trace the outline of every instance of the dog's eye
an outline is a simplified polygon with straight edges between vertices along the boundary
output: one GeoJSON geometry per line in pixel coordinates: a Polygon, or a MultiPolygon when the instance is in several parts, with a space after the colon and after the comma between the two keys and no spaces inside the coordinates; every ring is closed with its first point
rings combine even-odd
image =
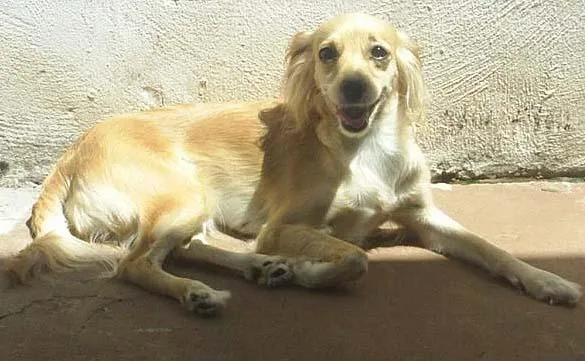
{"type": "Polygon", "coordinates": [[[374,59],[378,60],[382,60],[386,58],[388,55],[388,51],[381,46],[379,45],[375,45],[371,50],[371,55],[374,59]]]}
{"type": "Polygon", "coordinates": [[[319,57],[322,62],[326,63],[334,61],[337,57],[338,56],[337,52],[335,48],[331,46],[330,46],[320,49],[319,53],[319,57]]]}

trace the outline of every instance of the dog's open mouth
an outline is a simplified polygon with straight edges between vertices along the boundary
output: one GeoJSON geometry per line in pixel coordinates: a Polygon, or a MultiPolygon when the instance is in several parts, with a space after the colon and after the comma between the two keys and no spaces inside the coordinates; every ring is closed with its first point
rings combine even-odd
{"type": "Polygon", "coordinates": [[[346,106],[340,107],[338,112],[341,125],[345,130],[349,132],[356,133],[360,132],[365,129],[368,125],[369,120],[372,113],[376,106],[379,102],[379,100],[374,103],[366,106],[362,105],[356,105],[346,106]]]}

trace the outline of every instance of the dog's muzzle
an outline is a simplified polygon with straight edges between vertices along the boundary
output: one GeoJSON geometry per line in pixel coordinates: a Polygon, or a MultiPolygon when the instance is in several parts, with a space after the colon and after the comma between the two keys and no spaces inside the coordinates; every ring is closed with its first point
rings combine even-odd
{"type": "Polygon", "coordinates": [[[369,105],[345,105],[338,108],[338,115],[341,126],[347,131],[353,133],[358,133],[367,128],[371,119],[372,115],[376,110],[383,96],[383,93],[375,102],[369,105]]]}

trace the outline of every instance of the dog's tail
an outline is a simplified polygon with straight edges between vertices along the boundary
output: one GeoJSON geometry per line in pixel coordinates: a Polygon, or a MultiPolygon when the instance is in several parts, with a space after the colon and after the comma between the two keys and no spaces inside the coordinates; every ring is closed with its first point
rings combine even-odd
{"type": "Polygon", "coordinates": [[[59,170],[63,167],[58,166],[46,180],[39,198],[33,207],[32,214],[27,223],[33,241],[17,255],[5,261],[5,269],[15,282],[24,283],[43,272],[50,271],[61,272],[89,266],[99,266],[107,271],[103,274],[111,276],[115,273],[119,258],[122,256],[122,252],[112,247],[95,243],[86,242],[71,234],[63,206],[69,191],[69,178],[59,170]]]}

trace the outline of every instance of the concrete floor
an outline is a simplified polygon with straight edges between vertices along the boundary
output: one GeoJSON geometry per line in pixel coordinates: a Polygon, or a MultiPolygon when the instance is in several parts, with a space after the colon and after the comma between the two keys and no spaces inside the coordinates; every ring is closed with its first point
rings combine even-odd
{"type": "MultiPolygon", "coordinates": [[[[85,281],[81,275],[60,276],[55,281],[32,287],[24,286],[3,290],[0,296],[0,360],[254,360],[498,360],[585,360],[585,306],[582,302],[573,309],[554,307],[534,301],[478,270],[421,250],[405,248],[372,251],[369,273],[361,281],[333,291],[309,291],[293,287],[274,290],[260,288],[222,271],[178,265],[171,266],[174,273],[198,278],[217,288],[232,290],[233,297],[223,315],[214,319],[204,319],[185,313],[175,301],[111,280],[85,281]]],[[[585,285],[585,184],[536,183],[457,186],[434,190],[437,203],[460,222],[521,258],[585,285]]],[[[28,243],[28,235],[21,221],[12,229],[15,219],[23,218],[37,190],[0,190],[0,255],[7,256],[28,243]]]]}

